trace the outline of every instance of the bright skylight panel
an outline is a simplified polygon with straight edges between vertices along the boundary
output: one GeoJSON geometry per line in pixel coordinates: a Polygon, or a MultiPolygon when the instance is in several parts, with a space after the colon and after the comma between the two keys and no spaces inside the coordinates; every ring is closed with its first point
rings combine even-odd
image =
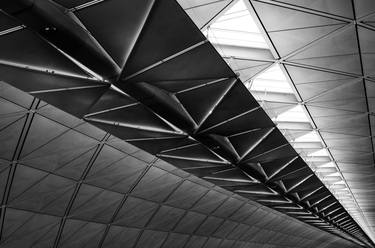
{"type": "Polygon", "coordinates": [[[330,176],[337,176],[341,177],[341,174],[339,172],[335,172],[327,175],[330,176]]]}
{"type": "Polygon", "coordinates": [[[328,153],[327,149],[321,149],[317,151],[312,153],[308,154],[308,156],[313,157],[320,157],[325,156],[329,157],[329,153],[328,153]]]}
{"type": "Polygon", "coordinates": [[[336,182],[333,184],[342,184],[346,185],[345,181],[341,180],[341,181],[336,182]]]}
{"type": "Polygon", "coordinates": [[[251,84],[251,86],[250,90],[253,91],[275,92],[278,93],[292,93],[288,85],[285,85],[284,81],[274,80],[265,79],[261,79],[255,78],[251,84]]]}
{"type": "MultiPolygon", "coordinates": [[[[267,70],[259,75],[257,78],[259,79],[274,80],[283,81],[287,82],[287,80],[283,72],[278,64],[275,64],[275,65],[271,67],[267,70]]],[[[290,89],[291,88],[289,84],[288,83],[290,89]]]]}
{"type": "Polygon", "coordinates": [[[343,201],[352,201],[352,197],[351,197],[350,193],[344,194],[339,193],[338,198],[337,196],[338,200],[343,201]]]}
{"type": "Polygon", "coordinates": [[[250,90],[255,91],[273,92],[282,93],[288,93],[292,94],[294,93],[290,85],[280,67],[277,63],[262,73],[258,76],[252,81],[250,90]]]}
{"type": "Polygon", "coordinates": [[[336,190],[341,190],[346,189],[346,185],[344,184],[335,184],[327,186],[331,189],[336,190]]]}
{"type": "Polygon", "coordinates": [[[338,177],[334,177],[326,176],[325,177],[321,177],[320,179],[325,182],[333,183],[340,180],[342,178],[338,177]]]}
{"type": "Polygon", "coordinates": [[[321,142],[321,138],[320,137],[317,133],[316,131],[312,131],[308,133],[295,139],[294,142],[321,142]]]}
{"type": "Polygon", "coordinates": [[[296,106],[289,110],[280,114],[275,120],[276,122],[281,121],[281,122],[285,121],[292,122],[309,122],[309,120],[306,115],[301,106],[300,105],[296,105],[296,106]]]}
{"type": "Polygon", "coordinates": [[[335,164],[332,162],[327,162],[329,163],[325,163],[317,167],[322,168],[336,168],[335,164]]]}
{"type": "Polygon", "coordinates": [[[235,4],[223,15],[211,25],[207,29],[205,33],[207,37],[212,43],[221,44],[244,47],[263,48],[268,49],[268,46],[259,29],[254,21],[251,16],[246,6],[242,0],[240,0],[235,4]]]}
{"type": "Polygon", "coordinates": [[[261,33],[258,27],[253,19],[250,14],[243,0],[240,0],[235,4],[223,15],[214,23],[210,26],[213,28],[233,30],[254,33],[261,33]]]}
{"type": "Polygon", "coordinates": [[[244,32],[235,31],[223,29],[217,29],[211,28],[208,33],[208,39],[212,41],[213,43],[230,45],[235,46],[249,47],[264,48],[264,40],[261,34],[244,32]]]}
{"type": "Polygon", "coordinates": [[[227,10],[225,14],[221,17],[220,16],[219,20],[225,16],[235,13],[236,13],[247,10],[247,8],[243,1],[241,0],[240,1],[236,1],[238,2],[234,4],[231,8],[227,10]]]}

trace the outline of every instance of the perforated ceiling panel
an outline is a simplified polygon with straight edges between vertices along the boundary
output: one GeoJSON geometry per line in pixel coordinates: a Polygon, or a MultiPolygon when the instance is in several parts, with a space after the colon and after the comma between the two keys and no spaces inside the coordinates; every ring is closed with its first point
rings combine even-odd
{"type": "MultiPolygon", "coordinates": [[[[157,161],[144,154],[147,163],[133,166],[123,174],[117,171],[116,165],[109,170],[104,163],[95,170],[93,165],[110,138],[110,134],[152,153],[174,165],[226,189],[288,214],[307,223],[359,244],[371,246],[371,242],[359,227],[297,154],[242,83],[176,2],[172,0],[150,1],[133,1],[115,0],[84,2],[74,7],[72,1],[2,1],[0,42],[0,79],[108,132],[100,138],[77,137],[57,139],[60,143],[51,142],[56,149],[66,148],[74,150],[67,155],[63,152],[53,155],[52,148],[43,144],[64,130],[50,132],[47,125],[44,136],[33,134],[29,147],[24,145],[34,122],[35,111],[41,106],[37,98],[33,99],[19,135],[7,131],[6,135],[14,134],[17,141],[5,158],[12,165],[4,170],[9,170],[3,198],[2,219],[6,224],[7,213],[6,208],[13,198],[28,192],[20,204],[37,196],[43,200],[30,203],[37,212],[51,208],[52,215],[62,216],[56,238],[48,238],[49,242],[53,239],[54,246],[83,246],[86,241],[102,247],[129,193],[158,202],[166,200],[180,180],[173,176],[162,177],[163,172],[156,171],[154,176],[143,178],[144,185],[132,187],[132,182],[157,161]],[[40,158],[46,156],[57,164],[52,171],[66,173],[78,182],[60,179],[43,180],[51,164],[40,158]],[[43,172],[29,172],[15,180],[23,157],[28,155],[43,172]],[[39,181],[56,188],[61,195],[49,192],[45,198],[38,190],[32,192],[32,185],[39,186],[39,181]],[[88,165],[79,171],[69,170],[70,166],[82,166],[79,159],[88,159],[88,165]],[[92,220],[106,225],[93,225],[77,221],[73,218],[92,220]],[[81,232],[86,239],[76,244],[74,238],[81,232]],[[85,184],[87,179],[100,189],[85,184]],[[99,240],[101,227],[105,235],[99,240]],[[104,193],[99,187],[112,190],[104,193]],[[27,186],[22,183],[31,180],[27,186]]],[[[167,231],[175,227],[177,217],[183,215],[179,210],[172,211],[178,216],[166,224],[163,212],[171,212],[163,209],[155,223],[146,221],[147,225],[159,227],[167,231]]],[[[145,231],[137,241],[137,247],[148,247],[150,242],[163,242],[162,234],[145,231]]],[[[194,206],[206,213],[216,210],[215,204],[194,206]]],[[[203,233],[217,224],[221,221],[213,218],[203,228],[203,233]]],[[[112,239],[124,231],[113,230],[112,239]]],[[[16,224],[1,229],[11,232],[16,224]]],[[[43,237],[32,242],[44,242],[47,238],[43,237]]],[[[113,159],[112,154],[102,160],[113,159]]],[[[6,142],[14,142],[10,137],[6,142]]],[[[11,149],[11,144],[3,147],[11,149]]]]}

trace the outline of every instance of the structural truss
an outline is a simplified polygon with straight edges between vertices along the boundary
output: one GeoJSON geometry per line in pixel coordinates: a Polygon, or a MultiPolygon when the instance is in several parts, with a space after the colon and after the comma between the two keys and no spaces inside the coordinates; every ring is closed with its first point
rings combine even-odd
{"type": "MultiPolygon", "coordinates": [[[[0,79],[113,135],[153,154],[177,167],[242,196],[249,198],[326,231],[361,245],[371,247],[373,243],[335,197],[325,186],[296,151],[241,81],[175,0],[148,0],[126,1],[122,0],[92,1],[51,0],[30,2],[9,0],[0,2],[0,79]]],[[[301,40],[298,34],[286,44],[281,37],[287,32],[294,32],[283,22],[299,24],[294,29],[303,32],[315,15],[310,18],[303,16],[296,22],[290,18],[282,17],[267,21],[267,16],[263,17],[266,29],[275,33],[274,43],[280,42],[281,63],[288,69],[297,86],[306,82],[321,82],[329,74],[333,80],[344,80],[351,87],[371,87],[371,76],[367,74],[367,67],[351,66],[353,61],[368,61],[357,51],[346,51],[354,45],[347,36],[347,31],[368,37],[370,24],[364,24],[366,28],[358,27],[359,20],[349,23],[345,21],[353,17],[338,17],[333,20],[318,16],[319,20],[329,19],[328,23],[313,22],[312,27],[321,26],[330,30],[330,37],[349,43],[338,47],[335,42],[324,43],[325,39],[319,37],[306,47],[317,50],[306,49],[305,44],[313,32],[307,31],[310,35],[301,40]],[[304,47],[304,52],[294,52],[287,50],[299,46],[304,47]],[[323,67],[321,62],[329,69],[317,70],[310,69],[323,67]],[[302,70],[312,70],[305,77],[302,70]],[[297,67],[295,63],[307,65],[297,67]]],[[[333,94],[316,92],[306,98],[321,99],[311,101],[333,104],[323,108],[335,109],[332,113],[319,112],[319,103],[313,115],[321,116],[323,128],[334,121],[338,130],[350,129],[357,135],[370,136],[368,123],[355,121],[364,128],[353,127],[353,120],[360,116],[370,121],[371,117],[366,91],[351,91],[340,85],[340,91],[350,95],[340,100],[336,91],[332,89],[333,94]],[[367,106],[364,113],[353,114],[357,108],[367,106]],[[336,110],[338,105],[351,108],[336,110]]],[[[289,8],[254,2],[255,8],[272,8],[258,12],[269,16],[283,13],[279,8],[288,12],[289,8]]],[[[16,153],[9,159],[12,164],[8,180],[12,180],[21,154],[16,153]]],[[[3,199],[3,219],[9,196],[11,183],[7,185],[3,199]]],[[[372,52],[369,43],[361,44],[362,51],[372,52]]],[[[35,101],[30,110],[32,114],[39,103],[35,101]]],[[[356,160],[368,158],[359,152],[356,160]]],[[[285,16],[305,15],[296,11],[285,16]]],[[[349,152],[337,153],[347,157],[349,152]]],[[[306,94],[313,92],[307,89],[306,94]]]]}

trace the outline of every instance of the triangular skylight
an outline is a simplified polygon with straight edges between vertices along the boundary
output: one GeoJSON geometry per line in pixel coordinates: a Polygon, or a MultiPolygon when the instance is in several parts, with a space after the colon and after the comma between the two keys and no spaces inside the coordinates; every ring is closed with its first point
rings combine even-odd
{"type": "Polygon", "coordinates": [[[298,137],[293,141],[297,142],[321,142],[321,138],[320,137],[316,132],[317,131],[312,131],[302,136],[298,137]]]}
{"type": "Polygon", "coordinates": [[[273,65],[273,66],[259,74],[256,78],[253,79],[251,84],[250,86],[250,90],[257,91],[271,92],[288,93],[293,93],[293,91],[283,72],[278,64],[273,65]]]}
{"type": "Polygon", "coordinates": [[[314,157],[318,157],[318,156],[320,157],[325,156],[329,157],[329,154],[327,150],[325,149],[321,149],[317,151],[312,153],[310,153],[306,156],[314,157]]]}
{"type": "Polygon", "coordinates": [[[237,2],[224,14],[219,18],[206,30],[206,34],[208,38],[212,43],[216,43],[235,46],[252,47],[260,48],[264,48],[268,49],[268,46],[266,42],[253,19],[252,18],[247,7],[242,0],[237,2]]]}
{"type": "Polygon", "coordinates": [[[309,120],[304,111],[300,105],[295,105],[294,107],[287,111],[282,113],[275,118],[274,121],[277,122],[281,121],[296,122],[309,122],[309,120]]]}

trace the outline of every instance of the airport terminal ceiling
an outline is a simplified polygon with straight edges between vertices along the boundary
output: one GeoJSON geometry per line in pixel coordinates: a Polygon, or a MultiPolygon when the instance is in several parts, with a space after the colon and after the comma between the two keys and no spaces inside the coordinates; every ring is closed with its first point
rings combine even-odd
{"type": "Polygon", "coordinates": [[[7,0],[0,3],[0,192],[1,202],[0,247],[374,247],[374,188],[373,104],[375,77],[372,72],[375,3],[368,0],[264,1],[116,0],[75,1],[69,0],[7,0]]]}

